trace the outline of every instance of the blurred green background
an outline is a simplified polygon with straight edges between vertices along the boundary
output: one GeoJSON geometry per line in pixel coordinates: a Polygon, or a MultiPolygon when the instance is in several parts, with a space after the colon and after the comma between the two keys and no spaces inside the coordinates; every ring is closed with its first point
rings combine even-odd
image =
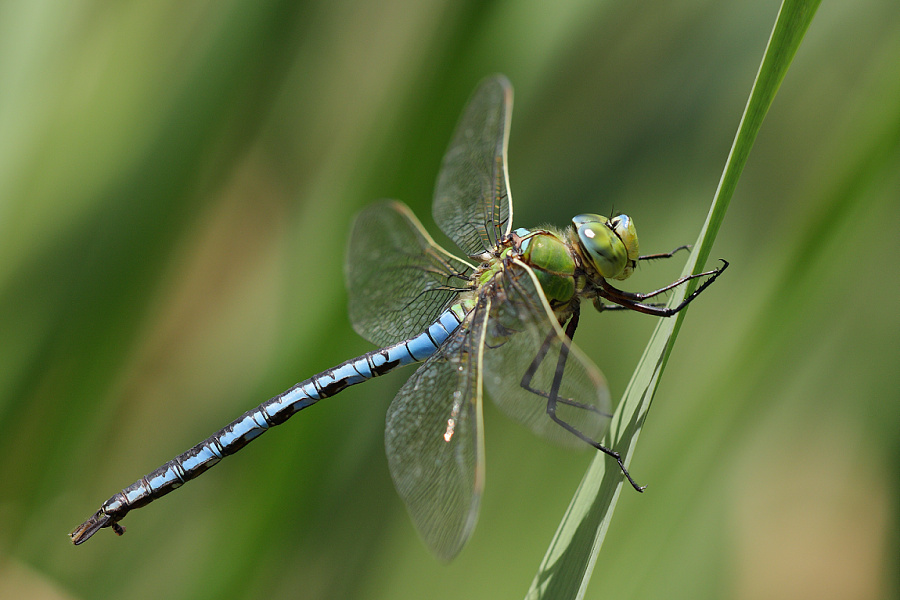
{"type": "MultiPolygon", "coordinates": [[[[348,325],[342,268],[352,214],[384,196],[405,200],[435,234],[429,206],[438,165],[463,104],[482,76],[503,71],[517,88],[509,155],[516,225],[564,224],[576,213],[625,211],[635,219],[645,252],[664,251],[697,237],[777,12],[779,2],[411,1],[284,2],[275,0],[121,2],[8,0],[0,5],[0,598],[514,598],[523,596],[591,456],[551,447],[486,404],[487,484],[478,530],[462,554],[448,567],[427,554],[391,485],[382,446],[385,410],[408,371],[375,380],[310,409],[176,493],[129,516],[122,539],[105,530],[78,549],[65,536],[113,493],[295,382],[371,348],[348,325]]],[[[694,304],[675,346],[631,470],[648,492],[623,494],[587,594],[594,598],[878,598],[898,595],[900,285],[900,5],[894,0],[824,2],[763,127],[713,253],[733,262],[728,272],[694,304]]],[[[639,314],[584,315],[577,341],[606,373],[614,397],[620,396],[655,323],[639,314]]],[[[676,277],[682,262],[644,266],[626,287],[647,291],[676,277]]]]}

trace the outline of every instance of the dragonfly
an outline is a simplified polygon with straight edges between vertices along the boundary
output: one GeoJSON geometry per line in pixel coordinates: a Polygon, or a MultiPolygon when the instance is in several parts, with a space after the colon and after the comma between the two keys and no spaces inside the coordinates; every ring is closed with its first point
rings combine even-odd
{"type": "Polygon", "coordinates": [[[507,150],[512,104],[512,86],[502,74],[481,81],[460,117],[437,178],[432,208],[435,223],[463,251],[459,257],[438,245],[407,206],[397,201],[380,202],[361,211],[352,227],[346,269],[350,318],[356,331],[379,348],[304,380],[246,413],[216,433],[109,498],[94,515],[69,534],[73,544],[80,545],[104,527],[123,535],[125,514],[171,492],[301,410],[348,387],[413,363],[422,363],[397,393],[386,414],[385,445],[391,476],[423,541],[438,558],[449,560],[456,556],[474,531],[484,486],[485,462],[482,408],[485,391],[506,414],[544,437],[567,446],[592,446],[615,460],[623,476],[638,492],[643,490],[630,475],[619,453],[599,442],[612,416],[609,389],[599,369],[572,342],[579,322],[581,301],[589,299],[598,311],[631,310],[669,318],[685,308],[729,266],[726,260],[716,269],[681,278],[651,293],[627,293],[609,282],[628,279],[639,262],[670,257],[687,246],[666,253],[641,256],[634,222],[627,215],[578,214],[567,229],[512,227],[513,207],[508,179],[507,150]],[[698,287],[674,308],[651,301],[696,278],[698,287]]]}

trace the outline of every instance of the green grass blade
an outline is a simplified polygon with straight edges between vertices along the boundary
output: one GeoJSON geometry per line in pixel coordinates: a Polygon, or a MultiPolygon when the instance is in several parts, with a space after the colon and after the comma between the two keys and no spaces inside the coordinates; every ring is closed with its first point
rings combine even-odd
{"type": "MultiPolygon", "coordinates": [[[[583,598],[622,487],[623,478],[615,462],[598,452],[579,486],[561,522],[527,594],[527,598],[583,598]]],[[[759,130],[777,91],[819,5],[819,0],[785,0],[781,7],[709,212],[683,273],[696,273],[702,270],[759,130]]],[[[613,418],[605,443],[622,454],[625,464],[629,464],[661,375],[686,311],[682,311],[675,319],[660,319],[613,418]]],[[[670,306],[679,303],[695,286],[686,286],[672,295],[670,306]]]]}

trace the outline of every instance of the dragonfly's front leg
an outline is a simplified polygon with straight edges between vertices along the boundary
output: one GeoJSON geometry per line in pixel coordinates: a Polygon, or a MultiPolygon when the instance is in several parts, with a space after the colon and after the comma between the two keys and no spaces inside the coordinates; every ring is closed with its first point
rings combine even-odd
{"type": "Polygon", "coordinates": [[[595,407],[566,398],[561,398],[559,394],[572,340],[578,325],[580,312],[577,306],[566,328],[567,342],[562,344],[553,378],[549,392],[544,392],[531,387],[532,380],[539,366],[545,359],[556,331],[551,331],[535,358],[529,366],[520,384],[523,388],[537,395],[547,398],[546,412],[553,421],[580,439],[615,459],[626,478],[637,491],[641,492],[645,489],[633,480],[624,464],[620,454],[616,451],[606,447],[586,435],[556,414],[557,403],[560,403],[575,407],[599,412],[595,407]]]}
{"type": "Polygon", "coordinates": [[[643,255],[638,257],[638,261],[643,261],[661,259],[665,259],[673,257],[676,253],[682,250],[691,250],[693,245],[687,244],[678,247],[669,252],[665,253],[660,253],[648,255],[643,255]]]}
{"type": "Polygon", "coordinates": [[[683,277],[664,287],[649,293],[633,293],[620,290],[610,284],[605,280],[600,280],[600,287],[597,291],[598,295],[627,309],[657,316],[670,317],[682,310],[703,291],[712,284],[719,275],[730,265],[722,258],[723,266],[719,268],[704,272],[683,277]],[[667,308],[654,303],[644,303],[643,301],[660,295],[688,282],[689,280],[708,277],[696,290],[675,307],[667,308]]]}
{"type": "MultiPolygon", "coordinates": [[[[594,299],[594,305],[598,312],[615,311],[634,310],[629,306],[617,304],[608,304],[600,302],[600,295],[594,299]]],[[[664,309],[667,305],[664,303],[650,303],[648,304],[644,304],[644,306],[656,309],[664,309]]]]}

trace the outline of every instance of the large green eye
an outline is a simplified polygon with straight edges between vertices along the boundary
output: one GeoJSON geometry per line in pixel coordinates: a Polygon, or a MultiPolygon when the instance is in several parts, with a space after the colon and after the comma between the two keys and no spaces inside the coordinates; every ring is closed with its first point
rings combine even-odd
{"type": "Polygon", "coordinates": [[[638,242],[633,222],[627,215],[619,215],[609,219],[600,215],[582,214],[572,219],[585,256],[603,278],[625,279],[632,273],[639,254],[638,242]]]}

